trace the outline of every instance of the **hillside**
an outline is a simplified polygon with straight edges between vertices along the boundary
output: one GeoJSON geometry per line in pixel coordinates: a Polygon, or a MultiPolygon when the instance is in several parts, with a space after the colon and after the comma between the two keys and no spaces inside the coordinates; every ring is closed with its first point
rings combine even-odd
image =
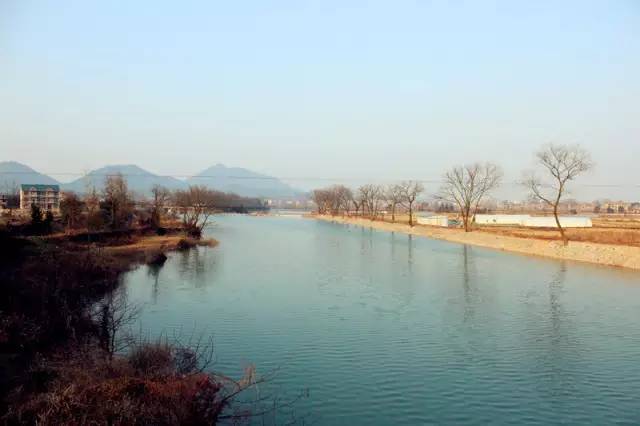
{"type": "Polygon", "coordinates": [[[105,178],[110,175],[122,174],[126,179],[130,190],[136,193],[144,195],[148,195],[154,185],[160,185],[172,190],[186,187],[186,183],[173,177],[156,175],[141,168],[135,165],[110,165],[92,171],[87,175],[72,182],[63,185],[63,189],[80,193],[86,192],[87,188],[95,187],[97,190],[101,190],[104,184],[105,178]]]}
{"type": "Polygon", "coordinates": [[[287,184],[274,177],[254,172],[246,169],[235,167],[227,167],[221,164],[217,164],[209,168],[188,179],[187,183],[191,185],[205,185],[213,189],[228,192],[232,192],[242,196],[253,197],[267,197],[280,198],[297,196],[301,193],[287,184]]]}
{"type": "Polygon", "coordinates": [[[8,192],[12,192],[22,184],[47,184],[51,185],[55,184],[59,184],[59,182],[49,176],[42,174],[23,164],[12,161],[6,161],[4,162],[0,162],[0,193],[8,192]]]}

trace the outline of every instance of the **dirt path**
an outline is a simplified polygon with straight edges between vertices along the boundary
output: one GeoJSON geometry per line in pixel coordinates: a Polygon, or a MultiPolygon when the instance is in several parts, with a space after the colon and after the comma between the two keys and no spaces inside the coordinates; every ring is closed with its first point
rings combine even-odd
{"type": "Polygon", "coordinates": [[[479,231],[467,233],[459,229],[443,228],[418,225],[412,228],[405,224],[376,221],[360,218],[346,217],[318,216],[309,216],[309,217],[333,222],[358,225],[388,231],[398,232],[500,250],[559,259],[578,261],[640,270],[640,247],[580,242],[571,242],[565,248],[560,241],[549,241],[514,237],[479,231]]]}

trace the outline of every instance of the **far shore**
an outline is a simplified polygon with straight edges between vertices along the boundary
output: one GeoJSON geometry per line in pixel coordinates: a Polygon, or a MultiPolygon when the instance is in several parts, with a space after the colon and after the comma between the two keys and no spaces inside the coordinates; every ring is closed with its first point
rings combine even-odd
{"type": "Polygon", "coordinates": [[[521,238],[480,231],[465,232],[461,229],[453,228],[444,228],[422,225],[409,226],[408,224],[377,221],[359,217],[320,215],[308,215],[307,217],[344,224],[352,224],[392,232],[397,232],[499,250],[558,259],[575,261],[640,270],[640,247],[570,241],[568,246],[564,246],[560,241],[552,241],[530,238],[521,238]]]}

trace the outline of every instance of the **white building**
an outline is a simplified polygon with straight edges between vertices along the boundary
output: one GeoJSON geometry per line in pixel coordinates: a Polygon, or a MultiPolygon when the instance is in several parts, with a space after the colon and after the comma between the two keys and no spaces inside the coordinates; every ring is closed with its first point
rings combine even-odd
{"type": "Polygon", "coordinates": [[[20,208],[24,210],[30,209],[32,205],[35,205],[44,211],[49,211],[58,212],[60,205],[60,190],[58,185],[28,184],[22,184],[20,191],[20,208]]]}
{"type": "MultiPolygon", "coordinates": [[[[556,228],[557,226],[554,216],[509,215],[502,214],[492,215],[478,214],[475,218],[475,223],[482,225],[499,225],[531,227],[548,228],[556,228]]],[[[593,227],[590,217],[573,216],[559,216],[560,225],[564,228],[576,228],[593,227]]]]}

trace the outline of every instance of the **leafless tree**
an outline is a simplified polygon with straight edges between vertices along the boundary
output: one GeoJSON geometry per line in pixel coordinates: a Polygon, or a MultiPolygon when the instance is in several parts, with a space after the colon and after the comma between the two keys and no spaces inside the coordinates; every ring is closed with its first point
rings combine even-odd
{"type": "Polygon", "coordinates": [[[413,218],[413,207],[415,202],[417,198],[424,190],[424,186],[420,182],[414,181],[404,181],[399,184],[399,192],[401,197],[402,203],[408,210],[409,216],[409,225],[412,226],[414,225],[413,218]]]}
{"type": "Polygon", "coordinates": [[[60,204],[60,211],[63,223],[65,224],[67,231],[78,227],[81,221],[84,203],[80,199],[74,192],[66,192],[62,194],[60,204]]]}
{"type": "Polygon", "coordinates": [[[84,197],[84,203],[86,208],[87,214],[87,230],[90,232],[96,231],[102,228],[104,224],[102,216],[100,210],[100,199],[95,187],[91,187],[93,188],[88,189],[84,197]]]}
{"type": "Polygon", "coordinates": [[[475,164],[455,167],[446,173],[444,177],[444,182],[439,197],[444,200],[455,204],[458,208],[463,221],[464,228],[466,232],[471,231],[471,226],[479,205],[486,195],[499,186],[502,178],[502,172],[500,168],[494,164],[490,163],[481,164],[476,162],[475,164]]]}
{"type": "Polygon", "coordinates": [[[543,168],[551,178],[552,183],[545,183],[533,173],[529,173],[525,178],[524,185],[528,187],[533,197],[542,201],[552,207],[555,220],[563,241],[564,245],[568,245],[568,239],[560,222],[558,214],[558,208],[561,200],[567,189],[567,184],[581,174],[589,170],[593,167],[593,163],[588,152],[579,146],[557,145],[549,144],[536,154],[537,161],[543,168]]]}
{"type": "Polygon", "coordinates": [[[164,210],[171,197],[171,192],[165,187],[156,184],[152,188],[151,192],[152,196],[150,210],[151,208],[151,219],[153,226],[157,227],[161,226],[164,210]]]}
{"type": "Polygon", "coordinates": [[[343,185],[334,185],[331,189],[332,194],[335,201],[334,203],[335,207],[336,214],[339,214],[341,212],[344,214],[348,214],[350,210],[351,204],[353,198],[353,194],[350,189],[343,185]]]}
{"type": "Polygon", "coordinates": [[[205,186],[190,186],[187,190],[177,190],[174,195],[174,199],[175,204],[180,210],[184,227],[187,232],[195,237],[200,237],[204,228],[207,224],[210,217],[217,208],[218,192],[210,189],[205,186]]]}
{"type": "Polygon", "coordinates": [[[326,214],[330,210],[331,206],[331,195],[328,189],[317,189],[312,192],[312,199],[316,205],[318,215],[319,214],[326,214]]]}
{"type": "Polygon", "coordinates": [[[314,190],[312,194],[312,198],[317,207],[318,214],[324,214],[329,213],[334,216],[340,214],[348,214],[350,210],[353,198],[353,194],[350,189],[343,185],[335,185],[328,187],[314,190]]]}
{"type": "Polygon", "coordinates": [[[395,215],[397,207],[402,204],[404,200],[403,189],[401,185],[396,184],[392,184],[387,187],[385,194],[387,201],[391,207],[392,217],[392,222],[395,222],[395,215]]]}
{"type": "Polygon", "coordinates": [[[124,350],[135,343],[133,335],[127,327],[133,324],[139,316],[141,307],[128,303],[126,292],[122,289],[117,289],[109,293],[98,303],[92,309],[91,315],[95,323],[98,325],[100,334],[100,343],[103,349],[108,353],[110,357],[119,352],[124,350]]]}
{"type": "Polygon", "coordinates": [[[105,205],[109,212],[110,225],[112,229],[119,229],[126,225],[129,218],[132,212],[133,202],[132,197],[128,189],[127,181],[121,173],[114,175],[110,175],[106,177],[103,192],[103,197],[105,205]]]}
{"type": "Polygon", "coordinates": [[[362,201],[362,207],[363,217],[366,213],[373,221],[377,217],[381,203],[384,199],[384,192],[381,186],[374,184],[366,184],[358,187],[358,196],[362,201]]]}

